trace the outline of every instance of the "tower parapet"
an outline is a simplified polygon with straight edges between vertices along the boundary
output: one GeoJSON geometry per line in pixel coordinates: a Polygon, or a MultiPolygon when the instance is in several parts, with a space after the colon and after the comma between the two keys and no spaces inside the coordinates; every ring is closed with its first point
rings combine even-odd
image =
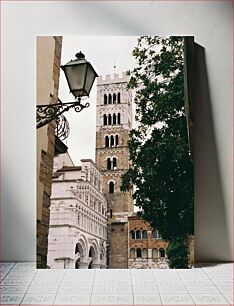
{"type": "Polygon", "coordinates": [[[117,74],[101,76],[97,77],[97,86],[100,85],[112,84],[121,83],[127,83],[129,80],[129,76],[125,73],[121,73],[123,74],[117,74]]]}

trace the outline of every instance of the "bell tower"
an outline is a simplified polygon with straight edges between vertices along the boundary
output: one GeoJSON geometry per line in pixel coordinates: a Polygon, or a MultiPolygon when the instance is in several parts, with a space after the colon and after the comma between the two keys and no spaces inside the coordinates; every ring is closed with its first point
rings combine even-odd
{"type": "Polygon", "coordinates": [[[131,192],[123,192],[120,190],[121,180],[121,175],[129,169],[129,153],[128,144],[129,132],[132,126],[132,94],[127,88],[128,76],[124,74],[121,76],[115,73],[113,79],[109,74],[105,78],[97,77],[97,95],[96,118],[96,163],[103,174],[103,192],[107,199],[108,214],[107,257],[107,266],[110,268],[128,268],[128,216],[133,210],[133,202],[131,192]]]}

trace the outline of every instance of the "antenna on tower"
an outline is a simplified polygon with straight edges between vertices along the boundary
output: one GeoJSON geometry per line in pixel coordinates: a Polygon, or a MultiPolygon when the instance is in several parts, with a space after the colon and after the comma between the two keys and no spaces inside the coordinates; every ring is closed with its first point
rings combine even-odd
{"type": "Polygon", "coordinates": [[[114,75],[116,73],[116,69],[115,58],[114,59],[114,67],[113,65],[114,71],[114,75]]]}

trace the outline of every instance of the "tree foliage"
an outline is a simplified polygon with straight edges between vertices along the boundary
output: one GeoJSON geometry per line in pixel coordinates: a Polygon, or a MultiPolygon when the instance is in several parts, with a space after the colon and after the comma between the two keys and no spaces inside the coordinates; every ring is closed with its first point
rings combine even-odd
{"type": "Polygon", "coordinates": [[[184,269],[188,268],[188,259],[189,253],[188,244],[186,240],[182,238],[178,237],[176,238],[174,238],[169,244],[167,251],[167,255],[169,259],[169,267],[172,268],[180,268],[184,269]]]}
{"type": "Polygon", "coordinates": [[[128,72],[130,79],[127,87],[135,91],[136,116],[137,128],[132,129],[130,133],[129,144],[131,167],[122,177],[122,190],[125,191],[135,187],[133,195],[137,206],[142,209],[142,217],[150,223],[152,227],[158,228],[163,238],[169,241],[179,237],[186,240],[189,235],[193,234],[194,228],[194,217],[193,178],[194,174],[193,164],[190,159],[188,142],[184,100],[183,43],[182,37],[170,37],[166,38],[152,37],[139,37],[138,43],[133,52],[137,64],[133,70],[128,72]]]}

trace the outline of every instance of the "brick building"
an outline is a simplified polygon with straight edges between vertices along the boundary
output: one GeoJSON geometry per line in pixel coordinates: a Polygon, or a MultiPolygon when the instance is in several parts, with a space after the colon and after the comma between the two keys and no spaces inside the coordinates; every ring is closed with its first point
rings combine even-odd
{"type": "MultiPolygon", "coordinates": [[[[55,133],[56,123],[54,121],[37,130],[37,195],[36,199],[37,203],[37,268],[47,268],[47,262],[48,234],[49,227],[50,209],[49,211],[50,204],[51,186],[52,182],[53,160],[56,142],[55,133]]],[[[37,104],[40,105],[52,103],[57,103],[58,97],[59,80],[62,42],[62,37],[56,36],[42,36],[37,38],[37,104]]]]}
{"type": "Polygon", "coordinates": [[[133,212],[133,203],[131,191],[123,193],[120,189],[121,181],[121,176],[129,167],[129,162],[128,135],[132,125],[132,96],[130,91],[125,88],[129,79],[127,75],[123,74],[122,76],[115,74],[112,79],[108,74],[105,78],[97,77],[97,95],[96,118],[96,163],[103,174],[103,192],[107,199],[108,212],[107,259],[107,268],[128,268],[128,219],[129,213],[133,212]]]}
{"type": "Polygon", "coordinates": [[[160,237],[160,234],[157,229],[152,229],[149,224],[140,217],[135,213],[128,217],[129,223],[129,251],[128,268],[136,268],[140,269],[155,268],[168,268],[166,251],[168,243],[160,237]]]}

